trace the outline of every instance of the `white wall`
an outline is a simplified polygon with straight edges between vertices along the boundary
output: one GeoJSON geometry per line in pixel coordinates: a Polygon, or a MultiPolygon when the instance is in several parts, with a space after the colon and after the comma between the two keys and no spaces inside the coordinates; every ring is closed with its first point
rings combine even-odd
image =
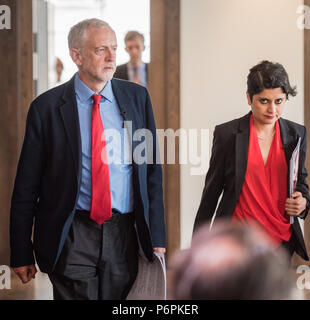
{"type": "MultiPolygon", "coordinates": [[[[245,98],[247,73],[249,69],[260,61],[265,59],[282,63],[289,74],[291,83],[297,85],[298,95],[287,104],[283,117],[303,124],[303,31],[297,28],[296,23],[298,16],[296,12],[298,5],[302,4],[303,0],[181,0],[181,127],[186,129],[193,128],[210,128],[210,148],[212,144],[212,136],[215,125],[242,116],[250,110],[245,98]]],[[[190,165],[181,165],[181,247],[185,248],[190,244],[193,223],[200,201],[204,183],[205,175],[195,176],[190,175],[190,165]]]]}

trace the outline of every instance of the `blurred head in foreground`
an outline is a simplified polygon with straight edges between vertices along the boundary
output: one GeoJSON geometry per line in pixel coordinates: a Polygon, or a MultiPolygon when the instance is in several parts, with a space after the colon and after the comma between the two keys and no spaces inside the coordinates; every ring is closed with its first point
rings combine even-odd
{"type": "Polygon", "coordinates": [[[290,299],[292,282],[289,271],[288,259],[286,253],[280,249],[276,250],[273,243],[258,229],[228,222],[220,222],[210,230],[209,226],[202,227],[193,238],[192,247],[177,253],[172,261],[172,269],[171,298],[183,300],[216,299],[290,299]]]}

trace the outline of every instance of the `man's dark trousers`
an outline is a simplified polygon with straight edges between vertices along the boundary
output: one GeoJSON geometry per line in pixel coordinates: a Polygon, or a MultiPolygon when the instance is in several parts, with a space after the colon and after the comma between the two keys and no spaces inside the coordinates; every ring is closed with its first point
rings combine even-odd
{"type": "Polygon", "coordinates": [[[125,299],[136,277],[138,268],[138,243],[134,223],[134,213],[122,214],[113,212],[112,217],[100,226],[89,217],[89,212],[85,211],[76,211],[75,216],[62,251],[56,265],[54,270],[49,276],[53,286],[54,300],[96,300],[125,299]]]}

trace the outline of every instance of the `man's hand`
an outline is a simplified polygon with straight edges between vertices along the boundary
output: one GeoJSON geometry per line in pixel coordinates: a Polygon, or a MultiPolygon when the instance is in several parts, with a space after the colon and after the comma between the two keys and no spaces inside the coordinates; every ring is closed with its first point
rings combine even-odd
{"type": "Polygon", "coordinates": [[[15,268],[13,268],[13,270],[18,276],[24,284],[28,282],[33,278],[34,280],[37,270],[35,266],[36,265],[30,265],[26,266],[23,266],[15,268]]]}
{"type": "Polygon", "coordinates": [[[291,216],[298,216],[301,212],[305,210],[306,208],[307,201],[306,198],[302,197],[302,194],[299,192],[295,192],[290,196],[293,198],[288,198],[286,199],[285,208],[287,214],[291,216]]]}
{"type": "Polygon", "coordinates": [[[164,248],[159,248],[155,247],[157,248],[153,248],[154,252],[161,253],[165,253],[166,251],[166,249],[164,248]]]}

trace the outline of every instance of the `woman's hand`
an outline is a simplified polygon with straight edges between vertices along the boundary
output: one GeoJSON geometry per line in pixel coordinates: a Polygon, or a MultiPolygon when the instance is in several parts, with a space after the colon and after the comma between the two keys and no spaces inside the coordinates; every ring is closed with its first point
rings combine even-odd
{"type": "Polygon", "coordinates": [[[301,192],[297,192],[299,191],[295,192],[290,196],[293,198],[288,198],[286,199],[285,208],[287,214],[291,216],[297,216],[306,209],[306,205],[307,201],[306,198],[302,197],[302,196],[301,192]]]}

